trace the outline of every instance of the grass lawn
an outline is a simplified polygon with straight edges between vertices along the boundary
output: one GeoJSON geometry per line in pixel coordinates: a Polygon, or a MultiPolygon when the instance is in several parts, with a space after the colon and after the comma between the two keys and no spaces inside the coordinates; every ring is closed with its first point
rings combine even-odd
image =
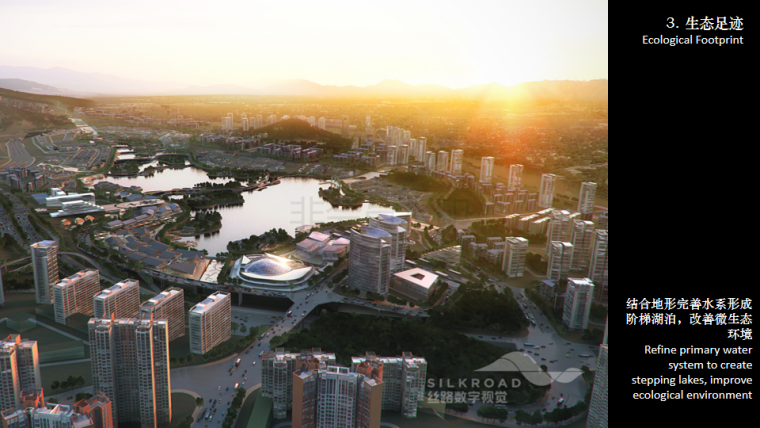
{"type": "Polygon", "coordinates": [[[41,157],[47,157],[48,155],[41,151],[33,142],[33,138],[28,138],[21,141],[27,151],[30,155],[39,159],[41,157]]]}
{"type": "Polygon", "coordinates": [[[196,407],[195,404],[195,398],[189,394],[174,392],[171,394],[172,418],[171,424],[162,426],[166,428],[176,428],[181,421],[185,420],[188,415],[192,415],[192,413],[196,407]]]}
{"type": "MultiPolygon", "coordinates": [[[[51,383],[56,380],[61,381],[67,379],[70,375],[75,377],[82,376],[85,381],[84,387],[92,385],[92,379],[91,364],[88,360],[87,362],[82,362],[42,367],[40,368],[40,372],[42,380],[42,386],[46,391],[50,389],[51,383]]],[[[55,391],[51,391],[51,395],[63,392],[59,390],[55,391]]]]}
{"type": "Polygon", "coordinates": [[[238,416],[234,428],[246,428],[254,406],[256,400],[258,389],[252,391],[246,395],[245,400],[238,412],[238,416]]]}

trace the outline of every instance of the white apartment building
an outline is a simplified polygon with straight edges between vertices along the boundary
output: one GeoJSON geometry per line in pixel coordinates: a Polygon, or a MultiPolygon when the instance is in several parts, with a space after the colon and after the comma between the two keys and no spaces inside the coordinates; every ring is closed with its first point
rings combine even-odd
{"type": "Polygon", "coordinates": [[[120,422],[139,422],[143,428],[153,428],[170,423],[172,414],[168,322],[164,320],[117,319],[113,318],[103,319],[92,318],[88,323],[91,348],[91,359],[93,390],[101,392],[112,401],[113,423],[116,428],[120,422]]]}
{"type": "Polygon", "coordinates": [[[56,242],[51,240],[45,240],[31,245],[31,252],[35,289],[35,300],[37,304],[48,304],[52,303],[52,285],[59,281],[58,263],[57,256],[58,248],[56,242]]]}
{"type": "Polygon", "coordinates": [[[463,150],[459,149],[451,150],[451,158],[449,172],[454,175],[462,175],[463,150]]]}
{"type": "Polygon", "coordinates": [[[427,152],[426,145],[426,137],[418,137],[416,138],[417,142],[417,161],[423,161],[427,152]]]}
{"type": "Polygon", "coordinates": [[[542,174],[541,182],[539,192],[538,207],[543,208],[548,208],[552,207],[554,194],[557,180],[558,180],[558,176],[551,174],[542,174]]]}
{"type": "Polygon", "coordinates": [[[494,157],[482,157],[481,162],[480,181],[486,183],[491,183],[492,179],[494,163],[494,157]]]}
{"type": "Polygon", "coordinates": [[[591,182],[582,182],[580,192],[578,200],[578,206],[577,211],[585,215],[592,215],[594,208],[595,196],[597,188],[597,183],[591,182]]]}
{"type": "Polygon", "coordinates": [[[566,296],[563,310],[562,321],[569,331],[586,329],[588,325],[588,320],[593,299],[594,285],[589,278],[568,278],[566,296]]]}
{"type": "Polygon", "coordinates": [[[169,329],[169,341],[185,335],[185,320],[184,289],[173,287],[162,292],[143,303],[139,308],[140,319],[153,319],[155,320],[164,319],[168,321],[169,329]]]}
{"type": "Polygon", "coordinates": [[[362,226],[351,229],[350,234],[349,270],[348,281],[351,287],[364,291],[370,291],[387,296],[391,273],[390,268],[393,238],[389,232],[373,227],[362,226]]]}
{"type": "Polygon", "coordinates": [[[39,355],[36,341],[22,340],[19,334],[13,341],[10,336],[6,339],[0,339],[0,408],[5,409],[16,408],[20,406],[22,399],[22,392],[42,388],[39,364],[39,355]]]}
{"type": "Polygon", "coordinates": [[[505,237],[506,245],[502,268],[509,278],[518,278],[522,277],[524,272],[527,249],[529,241],[527,239],[520,237],[505,237]]]}
{"type": "Polygon", "coordinates": [[[585,270],[588,266],[594,234],[594,223],[586,220],[574,220],[570,241],[573,245],[574,249],[574,253],[571,268],[572,271],[576,271],[585,270]]]}
{"type": "Polygon", "coordinates": [[[598,357],[591,398],[588,411],[587,428],[608,428],[608,346],[605,341],[600,347],[599,357],[598,357]]]}
{"type": "Polygon", "coordinates": [[[113,317],[120,318],[129,318],[137,316],[139,310],[140,302],[139,284],[138,280],[126,279],[105,290],[93,297],[94,318],[109,318],[113,317]]]}
{"type": "Polygon", "coordinates": [[[570,212],[565,210],[553,210],[549,216],[550,220],[546,231],[547,241],[546,254],[548,255],[551,249],[550,247],[552,241],[569,241],[571,230],[570,212]]]}
{"type": "Polygon", "coordinates": [[[425,158],[424,162],[425,168],[428,171],[434,171],[436,167],[436,156],[435,152],[429,151],[428,150],[425,154],[425,158]]]}
{"type": "Polygon", "coordinates": [[[589,277],[593,281],[599,284],[608,281],[608,230],[597,229],[594,233],[594,240],[590,258],[589,269],[589,277]]]}
{"type": "Polygon", "coordinates": [[[402,356],[388,357],[377,357],[374,352],[368,351],[364,357],[352,356],[351,372],[357,372],[361,363],[374,362],[382,363],[383,382],[382,395],[382,410],[398,411],[406,418],[416,418],[418,402],[424,400],[427,365],[425,358],[413,356],[411,352],[402,352],[402,356]]]}
{"type": "Polygon", "coordinates": [[[230,339],[231,335],[231,298],[229,293],[218,291],[208,296],[206,299],[196,305],[188,311],[190,330],[190,353],[203,354],[208,352],[217,345],[230,339]]]}
{"type": "Polygon", "coordinates": [[[409,225],[406,220],[387,214],[379,214],[378,217],[369,217],[369,226],[375,228],[388,232],[391,236],[390,269],[391,273],[402,270],[405,259],[405,254],[407,238],[407,232],[409,225]]]}
{"type": "Polygon", "coordinates": [[[446,151],[442,150],[438,152],[437,157],[437,165],[436,170],[446,172],[449,167],[449,153],[446,151]]]}
{"type": "Polygon", "coordinates": [[[510,165],[508,182],[507,189],[509,191],[515,191],[521,188],[521,184],[524,166],[520,164],[514,164],[510,165]]]}
{"type": "Polygon", "coordinates": [[[53,301],[55,317],[56,322],[63,324],[68,324],[70,316],[76,313],[80,313],[86,315],[94,316],[93,297],[100,292],[100,278],[98,270],[86,269],[77,273],[62,280],[53,286],[53,301]]]}
{"type": "Polygon", "coordinates": [[[547,279],[556,280],[564,279],[568,278],[573,257],[574,250],[573,246],[570,242],[550,241],[550,251],[547,255],[547,279]]]}

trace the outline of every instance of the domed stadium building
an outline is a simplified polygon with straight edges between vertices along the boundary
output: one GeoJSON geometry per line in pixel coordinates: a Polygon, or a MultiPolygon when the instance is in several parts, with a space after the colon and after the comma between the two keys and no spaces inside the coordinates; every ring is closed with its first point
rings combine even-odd
{"type": "Polygon", "coordinates": [[[254,287],[259,286],[268,286],[265,288],[278,287],[283,287],[284,290],[288,290],[291,284],[298,286],[305,284],[314,272],[314,268],[300,261],[281,257],[270,254],[244,256],[235,261],[230,272],[230,276],[234,278],[238,278],[243,281],[241,285],[254,287]]]}

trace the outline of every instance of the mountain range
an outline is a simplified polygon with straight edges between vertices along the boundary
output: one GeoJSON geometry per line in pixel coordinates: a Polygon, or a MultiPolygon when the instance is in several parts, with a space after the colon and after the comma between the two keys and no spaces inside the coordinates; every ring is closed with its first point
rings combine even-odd
{"type": "Polygon", "coordinates": [[[272,95],[326,97],[455,97],[505,99],[536,99],[543,98],[597,101],[608,101],[608,79],[584,81],[564,80],[527,82],[511,86],[505,86],[494,83],[458,89],[432,84],[411,85],[399,80],[383,80],[377,84],[364,87],[322,85],[302,79],[276,81],[266,80],[259,81],[250,86],[223,84],[204,86],[195,85],[184,87],[175,83],[150,82],[97,73],[86,73],[59,67],[47,69],[28,67],[0,66],[0,87],[20,91],[40,94],[91,97],[110,95],[272,95]]]}

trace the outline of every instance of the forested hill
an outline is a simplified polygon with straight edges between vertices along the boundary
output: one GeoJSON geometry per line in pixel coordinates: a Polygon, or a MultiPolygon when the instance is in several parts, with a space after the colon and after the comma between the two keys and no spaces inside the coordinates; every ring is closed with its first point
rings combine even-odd
{"type": "Polygon", "coordinates": [[[266,133],[268,134],[267,140],[271,142],[272,140],[284,141],[300,139],[316,141],[322,143],[317,146],[326,150],[332,150],[333,153],[338,153],[351,149],[351,140],[334,133],[311,126],[306,122],[298,119],[288,119],[283,121],[254,130],[250,130],[243,134],[252,135],[266,133]]]}

